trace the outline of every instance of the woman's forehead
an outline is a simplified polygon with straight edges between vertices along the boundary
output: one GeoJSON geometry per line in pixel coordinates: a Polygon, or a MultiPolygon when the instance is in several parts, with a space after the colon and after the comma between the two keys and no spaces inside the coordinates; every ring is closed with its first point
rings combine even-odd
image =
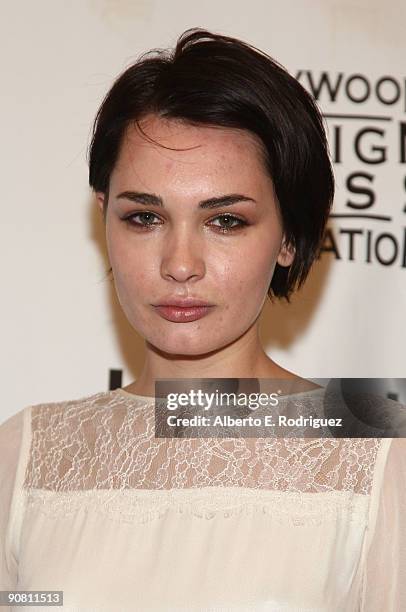
{"type": "Polygon", "coordinates": [[[196,125],[175,119],[167,119],[152,115],[137,123],[129,125],[123,137],[115,170],[121,174],[144,170],[151,164],[150,171],[162,171],[187,173],[209,171],[215,173],[227,171],[249,174],[256,170],[265,173],[262,144],[258,137],[245,130],[215,126],[196,125]]]}

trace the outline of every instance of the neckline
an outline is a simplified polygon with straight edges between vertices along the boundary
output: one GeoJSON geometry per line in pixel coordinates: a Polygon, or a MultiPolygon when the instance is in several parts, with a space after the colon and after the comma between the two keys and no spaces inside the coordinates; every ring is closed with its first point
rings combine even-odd
{"type": "Polygon", "coordinates": [[[117,388],[108,392],[111,394],[115,394],[130,398],[136,400],[136,399],[150,401],[155,401],[156,399],[161,400],[165,399],[166,398],[151,396],[145,396],[132,393],[129,392],[122,388],[117,388]]]}
{"type": "MultiPolygon", "coordinates": [[[[130,398],[134,400],[151,401],[160,400],[164,400],[167,398],[161,397],[149,396],[145,396],[131,393],[122,388],[117,388],[108,392],[108,393],[113,394],[120,395],[124,397],[130,398]]],[[[321,392],[326,392],[324,387],[319,388],[313,389],[292,394],[288,395],[283,395],[279,396],[281,400],[288,398],[294,398],[299,397],[303,395],[308,395],[317,394],[321,392]]]]}

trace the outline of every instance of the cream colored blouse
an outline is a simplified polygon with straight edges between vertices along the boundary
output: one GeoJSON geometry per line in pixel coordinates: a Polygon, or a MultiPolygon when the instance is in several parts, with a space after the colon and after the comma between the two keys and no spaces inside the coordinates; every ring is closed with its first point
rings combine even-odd
{"type": "MultiPolygon", "coordinates": [[[[163,439],[154,437],[154,400],[118,389],[75,400],[26,407],[0,426],[0,590],[63,590],[63,612],[91,611],[190,612],[282,611],[287,612],[398,612],[406,610],[406,439],[282,438],[163,439]]],[[[303,404],[321,402],[322,389],[296,395],[303,404]]],[[[55,609],[32,605],[29,610],[55,609]]],[[[0,608],[17,611],[20,607],[0,608]]]]}

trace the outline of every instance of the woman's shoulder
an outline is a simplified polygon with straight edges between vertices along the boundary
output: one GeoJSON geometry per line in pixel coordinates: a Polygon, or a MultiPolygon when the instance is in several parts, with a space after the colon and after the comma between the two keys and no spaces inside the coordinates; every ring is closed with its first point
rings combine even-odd
{"type": "Polygon", "coordinates": [[[126,404],[124,395],[109,391],[100,391],[95,393],[79,396],[75,398],[65,399],[35,403],[24,407],[0,424],[0,432],[1,466],[5,465],[6,457],[17,454],[24,436],[30,438],[34,432],[39,433],[43,436],[49,435],[51,430],[57,429],[63,423],[74,422],[88,420],[91,415],[102,415],[107,411],[112,412],[112,408],[126,404]]]}
{"type": "Polygon", "coordinates": [[[26,417],[27,408],[24,408],[19,411],[0,424],[0,447],[1,451],[0,472],[0,482],[15,470],[19,455],[23,436],[24,426],[24,421],[26,417]]]}
{"type": "Polygon", "coordinates": [[[28,408],[23,408],[13,415],[9,417],[4,421],[0,423],[0,435],[1,447],[3,450],[3,443],[5,444],[11,439],[15,439],[21,431],[23,423],[25,413],[28,408]]]}
{"type": "Polygon", "coordinates": [[[392,471],[402,478],[404,485],[404,489],[406,490],[406,437],[398,437],[396,438],[390,438],[388,444],[387,462],[386,463],[387,471],[392,471]]]}
{"type": "Polygon", "coordinates": [[[21,415],[26,414],[26,427],[31,433],[33,444],[46,440],[53,441],[66,439],[70,433],[80,431],[88,436],[92,436],[103,429],[117,429],[130,412],[135,421],[138,414],[144,415],[144,402],[136,396],[115,391],[102,391],[69,399],[62,399],[49,402],[38,403],[28,407],[15,416],[16,421],[21,422],[21,415]]]}
{"type": "Polygon", "coordinates": [[[99,411],[118,405],[122,403],[122,396],[112,391],[99,391],[94,393],[79,396],[74,398],[54,400],[35,404],[29,407],[31,413],[32,419],[39,418],[43,418],[47,415],[52,417],[55,421],[58,417],[71,418],[82,412],[99,411]]]}

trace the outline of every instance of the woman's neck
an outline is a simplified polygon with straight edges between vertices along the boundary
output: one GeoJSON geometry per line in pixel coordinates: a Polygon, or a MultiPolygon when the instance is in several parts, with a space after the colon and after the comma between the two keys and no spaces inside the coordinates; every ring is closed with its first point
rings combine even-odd
{"type": "Polygon", "coordinates": [[[151,397],[155,395],[155,379],[207,379],[230,378],[253,379],[267,379],[270,384],[273,379],[291,380],[294,385],[300,385],[301,389],[306,390],[317,386],[280,366],[271,359],[265,352],[257,335],[242,339],[218,350],[205,355],[190,356],[165,354],[148,343],[146,345],[146,356],[142,372],[136,380],[124,389],[133,394],[151,397]]]}

